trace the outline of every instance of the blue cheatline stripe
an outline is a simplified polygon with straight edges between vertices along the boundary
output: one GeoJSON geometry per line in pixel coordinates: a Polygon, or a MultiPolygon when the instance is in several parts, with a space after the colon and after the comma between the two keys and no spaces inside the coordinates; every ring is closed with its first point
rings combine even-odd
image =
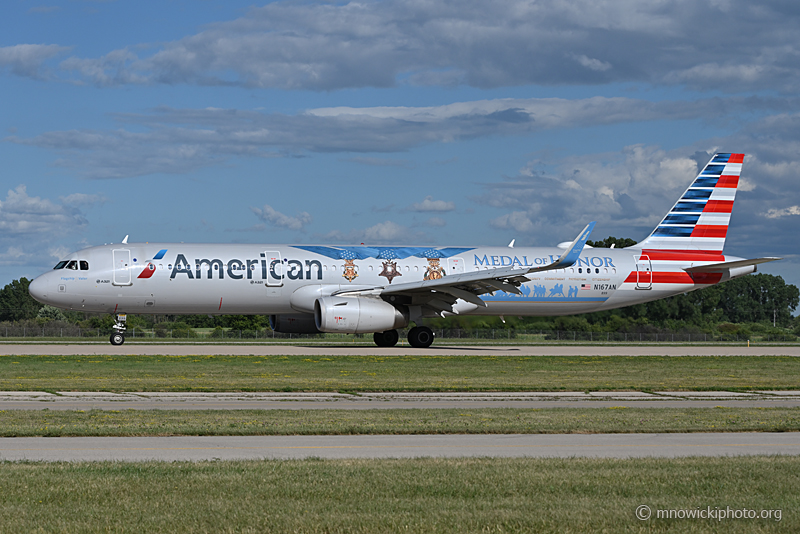
{"type": "Polygon", "coordinates": [[[663,224],[686,224],[695,225],[700,217],[700,214],[671,214],[664,218],[663,224]]]}
{"type": "Polygon", "coordinates": [[[654,236],[683,237],[690,237],[694,229],[693,227],[674,227],[660,226],[651,234],[654,236]]]}
{"type": "Polygon", "coordinates": [[[167,249],[162,249],[155,255],[153,259],[155,260],[159,260],[163,258],[167,251],[167,249]]]}
{"type": "Polygon", "coordinates": [[[335,259],[366,259],[371,257],[383,259],[404,259],[411,256],[423,258],[447,258],[471,251],[474,248],[443,248],[439,249],[428,247],[377,247],[355,246],[339,246],[335,247],[321,246],[305,246],[295,245],[296,248],[335,259]]]}
{"type": "Polygon", "coordinates": [[[712,193],[712,190],[705,190],[689,189],[684,195],[681,199],[709,199],[712,193]]]}
{"type": "Polygon", "coordinates": [[[609,297],[526,297],[516,296],[512,294],[503,293],[492,296],[486,295],[481,295],[481,299],[487,302],[515,302],[538,303],[544,304],[553,303],[575,303],[598,302],[605,302],[609,297]]]}
{"type": "Polygon", "coordinates": [[[699,202],[679,202],[673,207],[672,212],[694,212],[701,213],[704,209],[706,205],[706,201],[701,201],[699,202]]]}
{"type": "Polygon", "coordinates": [[[710,188],[716,187],[719,177],[715,176],[699,176],[692,185],[691,187],[712,187],[710,188]]]}
{"type": "Polygon", "coordinates": [[[712,160],[711,163],[726,163],[728,162],[731,155],[730,153],[725,153],[721,154],[717,154],[712,160]]]}

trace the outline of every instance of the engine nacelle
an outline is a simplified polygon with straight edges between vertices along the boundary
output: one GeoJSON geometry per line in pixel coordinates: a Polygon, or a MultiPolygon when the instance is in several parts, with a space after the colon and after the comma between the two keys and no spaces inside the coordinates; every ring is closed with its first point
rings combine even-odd
{"type": "Polygon", "coordinates": [[[270,315],[269,320],[269,324],[273,331],[281,333],[319,334],[320,332],[316,325],[315,319],[313,314],[284,314],[282,315],[270,315]]]}
{"type": "Polygon", "coordinates": [[[314,315],[316,326],[321,332],[344,333],[366,333],[381,332],[398,328],[402,328],[408,325],[408,317],[392,305],[378,298],[329,296],[317,299],[315,303],[315,311],[314,315]]]}

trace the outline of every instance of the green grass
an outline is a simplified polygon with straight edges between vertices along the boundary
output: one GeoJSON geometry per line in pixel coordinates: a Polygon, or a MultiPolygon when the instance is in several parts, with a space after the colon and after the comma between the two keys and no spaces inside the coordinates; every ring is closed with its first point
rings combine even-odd
{"type": "Polygon", "coordinates": [[[0,532],[170,532],[310,533],[423,532],[451,533],[546,532],[713,532],[748,533],[800,531],[800,457],[748,457],[659,459],[459,459],[258,461],[177,463],[0,463],[0,532]],[[657,519],[656,509],[707,509],[780,510],[781,519],[657,519]],[[654,517],[643,522],[635,517],[636,507],[650,505],[654,517]]]}
{"type": "Polygon", "coordinates": [[[318,435],[349,434],[500,434],[627,433],[785,431],[800,431],[800,408],[563,408],[529,409],[496,408],[478,409],[312,410],[179,410],[67,411],[15,410],[1,411],[0,437],[46,436],[146,436],[189,435],[318,435]]]}
{"type": "Polygon", "coordinates": [[[732,357],[716,356],[654,357],[536,356],[532,357],[446,356],[220,356],[198,354],[187,356],[108,355],[100,356],[0,356],[0,390],[29,391],[421,391],[690,390],[800,389],[800,358],[785,356],[732,357]]]}

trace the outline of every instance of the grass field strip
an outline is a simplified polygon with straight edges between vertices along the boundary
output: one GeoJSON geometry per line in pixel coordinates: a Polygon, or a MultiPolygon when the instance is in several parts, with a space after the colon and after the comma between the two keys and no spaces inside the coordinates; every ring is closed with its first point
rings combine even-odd
{"type": "Polygon", "coordinates": [[[366,356],[206,355],[22,355],[0,356],[0,391],[94,392],[312,392],[369,394],[390,392],[403,393],[513,392],[519,394],[530,392],[553,392],[562,393],[638,391],[651,393],[677,391],[698,393],[704,391],[749,393],[753,391],[800,391],[800,358],[788,356],[449,356],[429,353],[425,355],[366,356]]]}
{"type": "Polygon", "coordinates": [[[171,462],[0,463],[3,490],[0,494],[0,532],[116,532],[181,533],[212,532],[280,533],[289,532],[326,533],[408,532],[469,533],[659,532],[682,533],[712,532],[744,534],[800,531],[800,500],[797,493],[800,456],[736,456],[732,457],[603,459],[589,458],[468,458],[448,459],[171,462]],[[781,510],[780,519],[658,519],[657,509],[708,509],[781,510]],[[645,504],[654,514],[647,520],[635,514],[645,504]]]}
{"type": "Polygon", "coordinates": [[[632,408],[613,406],[606,408],[546,408],[542,409],[486,408],[377,409],[357,410],[326,409],[306,410],[272,410],[252,409],[230,410],[131,409],[115,410],[0,410],[0,435],[4,438],[27,437],[156,436],[268,436],[409,435],[480,434],[489,435],[512,434],[553,434],[734,433],[760,433],[769,432],[800,433],[800,407],[744,408],[632,408]]]}

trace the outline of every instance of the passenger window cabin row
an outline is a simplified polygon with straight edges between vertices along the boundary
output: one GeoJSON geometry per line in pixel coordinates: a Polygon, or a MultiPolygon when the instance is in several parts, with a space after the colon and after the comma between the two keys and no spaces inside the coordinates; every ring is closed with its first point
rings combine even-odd
{"type": "MultiPolygon", "coordinates": [[[[59,262],[54,268],[54,270],[64,269],[75,270],[89,270],[89,263],[85,260],[64,260],[59,262]]],[[[575,267],[571,267],[567,269],[557,269],[553,271],[558,273],[575,272],[575,267]]],[[[603,268],[603,274],[616,273],[616,269],[603,268]]],[[[247,270],[243,266],[235,265],[232,270],[247,270]]],[[[337,265],[330,265],[331,271],[337,271],[337,265]]],[[[583,273],[583,268],[578,267],[577,270],[579,274],[583,273]]],[[[330,270],[327,264],[322,267],[325,271],[330,270]]],[[[587,275],[592,272],[592,268],[586,268],[587,275]]],[[[595,274],[600,274],[601,269],[595,268],[595,274]]],[[[419,267],[414,265],[414,271],[418,273],[419,267]]],[[[157,269],[164,269],[163,264],[159,264],[157,269]]],[[[410,268],[407,264],[404,271],[409,272],[410,268]]],[[[218,264],[214,264],[214,269],[219,270],[218,264]]],[[[173,266],[170,264],[167,268],[171,270],[173,266]]],[[[369,269],[372,270],[373,266],[369,264],[369,269]]],[[[253,264],[250,269],[256,269],[253,264]]],[[[475,267],[475,270],[480,270],[479,267],[475,267]]],[[[399,271],[403,267],[398,267],[399,271]]],[[[486,266],[484,269],[488,269],[486,266]]]]}

